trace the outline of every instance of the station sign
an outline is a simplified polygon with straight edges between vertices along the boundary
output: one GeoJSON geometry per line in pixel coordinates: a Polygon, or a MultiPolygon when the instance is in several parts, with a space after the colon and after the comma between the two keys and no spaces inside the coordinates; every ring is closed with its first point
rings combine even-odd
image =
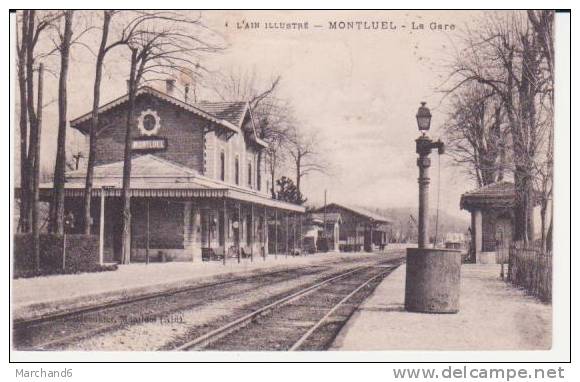
{"type": "Polygon", "coordinates": [[[162,150],[166,149],[167,145],[166,139],[154,138],[156,139],[137,139],[132,141],[132,150],[135,150],[139,151],[144,150],[162,150]]]}

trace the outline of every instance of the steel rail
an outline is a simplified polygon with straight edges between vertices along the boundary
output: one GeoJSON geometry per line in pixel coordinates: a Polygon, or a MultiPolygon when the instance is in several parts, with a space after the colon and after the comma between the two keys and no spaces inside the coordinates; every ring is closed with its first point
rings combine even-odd
{"type": "MultiPolygon", "coordinates": [[[[269,276],[300,270],[309,267],[303,266],[271,272],[225,280],[198,285],[141,295],[136,297],[117,300],[102,304],[93,305],[65,312],[61,312],[23,320],[14,320],[12,327],[13,331],[20,331],[50,323],[55,321],[90,313],[96,313],[109,309],[140,302],[192,292],[218,286],[269,276]]],[[[28,347],[27,350],[43,350],[47,347],[66,343],[70,340],[98,334],[123,326],[123,324],[116,324],[95,328],[78,333],[44,342],[28,347]]]]}
{"type": "Polygon", "coordinates": [[[340,301],[331,309],[314,325],[288,350],[290,351],[294,351],[298,350],[303,343],[336,311],[339,307],[351,298],[358,292],[374,280],[378,278],[388,272],[392,271],[393,268],[389,268],[389,270],[374,276],[367,280],[346,296],[340,301]]]}
{"type": "Polygon", "coordinates": [[[64,312],[51,313],[37,317],[13,320],[13,329],[20,329],[38,325],[44,323],[82,314],[89,313],[129,304],[157,298],[170,296],[222,285],[268,276],[285,273],[307,268],[312,268],[312,266],[298,266],[266,273],[250,275],[212,282],[199,285],[195,285],[179,288],[179,287],[164,291],[148,293],[134,297],[124,298],[108,302],[91,305],[64,312]]]}
{"type": "Polygon", "coordinates": [[[290,295],[277,300],[265,306],[243,316],[220,327],[172,349],[176,351],[193,350],[200,350],[211,343],[216,341],[229,334],[243,327],[251,322],[257,317],[275,308],[279,307],[296,300],[309,294],[329,283],[358,271],[372,267],[373,266],[363,266],[340,274],[324,280],[294,293],[290,295]]]}

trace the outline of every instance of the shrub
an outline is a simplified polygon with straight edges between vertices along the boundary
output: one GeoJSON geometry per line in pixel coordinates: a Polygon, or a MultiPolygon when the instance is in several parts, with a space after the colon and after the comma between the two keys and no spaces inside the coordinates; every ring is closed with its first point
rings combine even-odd
{"type": "Polygon", "coordinates": [[[41,275],[56,274],[67,274],[85,272],[97,272],[107,270],[113,270],[117,267],[103,266],[98,264],[99,259],[98,254],[99,246],[98,237],[95,235],[89,235],[67,234],[66,236],[50,234],[42,234],[40,237],[40,271],[36,271],[36,262],[33,255],[32,238],[32,234],[17,234],[14,238],[14,277],[29,277],[41,275]],[[64,270],[63,267],[63,254],[65,254],[64,263],[64,270]]]}

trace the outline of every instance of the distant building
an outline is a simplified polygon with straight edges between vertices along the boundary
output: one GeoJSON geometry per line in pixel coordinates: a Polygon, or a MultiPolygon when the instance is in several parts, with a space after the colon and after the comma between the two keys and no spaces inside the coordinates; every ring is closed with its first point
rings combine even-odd
{"type": "MultiPolygon", "coordinates": [[[[471,243],[476,263],[494,263],[507,260],[498,258],[498,249],[508,249],[513,240],[515,220],[514,216],[515,194],[514,184],[506,181],[490,184],[463,194],[460,201],[460,208],[469,211],[471,215],[471,243]]],[[[537,228],[538,224],[533,225],[537,228]]]]}
{"type": "MultiPolygon", "coordinates": [[[[147,86],[137,90],[134,126],[132,130],[131,214],[131,261],[142,261],[146,258],[189,261],[234,256],[240,253],[246,256],[258,256],[268,253],[268,225],[289,243],[287,224],[305,212],[304,207],[271,199],[265,174],[264,149],[268,146],[257,134],[249,104],[245,102],[206,102],[194,104],[176,98],[173,94],[173,84],[168,80],[167,92],[162,92],[147,86]]],[[[100,234],[100,225],[104,222],[104,261],[119,261],[121,254],[122,207],[121,195],[128,94],[100,107],[96,149],[96,162],[92,205],[93,233],[100,234]]],[[[67,173],[65,188],[65,208],[74,214],[75,220],[81,223],[85,176],[85,170],[67,173]]],[[[71,121],[70,126],[87,136],[92,114],[88,113],[71,121]]],[[[52,184],[41,184],[41,198],[50,200],[52,184]]]]}
{"type": "Polygon", "coordinates": [[[465,238],[464,234],[460,233],[447,233],[444,242],[445,248],[450,249],[457,249],[459,250],[464,249],[465,239],[465,238]]]}
{"type": "Polygon", "coordinates": [[[320,246],[321,240],[326,239],[329,247],[324,250],[335,251],[339,251],[339,244],[340,226],[342,222],[341,214],[337,213],[309,213],[306,218],[309,224],[308,229],[304,236],[311,238],[317,250],[321,250],[320,246]]]}
{"type": "Polygon", "coordinates": [[[358,207],[344,205],[336,203],[331,203],[314,211],[320,213],[335,213],[340,214],[341,220],[338,245],[341,251],[364,251],[380,250],[384,249],[388,242],[387,231],[391,222],[385,217],[358,207]]]}

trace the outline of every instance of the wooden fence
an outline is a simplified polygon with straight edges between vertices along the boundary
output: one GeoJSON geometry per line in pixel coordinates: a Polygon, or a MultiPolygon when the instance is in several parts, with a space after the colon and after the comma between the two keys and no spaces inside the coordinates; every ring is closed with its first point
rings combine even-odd
{"type": "Polygon", "coordinates": [[[552,251],[542,251],[540,247],[535,245],[525,245],[520,242],[513,242],[509,249],[507,276],[507,280],[516,286],[523,288],[529,293],[541,299],[542,301],[551,302],[552,296],[552,251]]]}

